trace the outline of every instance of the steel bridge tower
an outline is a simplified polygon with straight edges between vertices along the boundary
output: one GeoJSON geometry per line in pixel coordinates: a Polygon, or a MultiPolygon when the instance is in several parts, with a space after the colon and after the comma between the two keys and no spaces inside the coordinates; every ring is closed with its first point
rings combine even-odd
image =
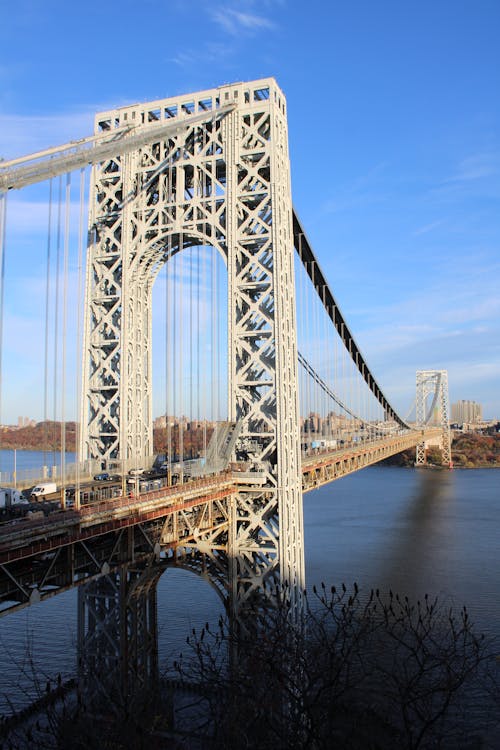
{"type": "Polygon", "coordinates": [[[211,244],[226,260],[228,275],[228,387],[229,419],[239,425],[239,440],[258,475],[260,484],[249,482],[233,499],[227,552],[234,574],[234,597],[240,602],[272,581],[289,583],[293,600],[304,585],[302,501],[298,404],[292,209],[285,96],[272,78],[112,110],[96,116],[95,133],[121,136],[129,128],[135,133],[171,123],[173,128],[132,150],[105,159],[92,168],[83,365],[82,456],[102,461],[141,459],[152,454],[152,287],[161,267],[186,247],[211,244]]]}
{"type": "MultiPolygon", "coordinates": [[[[428,370],[416,372],[416,420],[418,428],[433,423],[438,424],[442,427],[441,445],[443,465],[452,466],[448,390],[448,376],[446,370],[428,370]],[[428,396],[433,396],[431,404],[427,407],[428,396]]],[[[416,452],[416,466],[424,465],[426,461],[426,442],[417,443],[416,452]]]]}

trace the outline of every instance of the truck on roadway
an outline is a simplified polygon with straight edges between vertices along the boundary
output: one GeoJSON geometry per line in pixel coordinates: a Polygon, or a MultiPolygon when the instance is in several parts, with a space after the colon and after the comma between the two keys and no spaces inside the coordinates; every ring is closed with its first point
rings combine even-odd
{"type": "Polygon", "coordinates": [[[20,505],[29,503],[28,501],[19,490],[12,488],[0,488],[0,508],[9,508],[15,505],[20,505]]]}

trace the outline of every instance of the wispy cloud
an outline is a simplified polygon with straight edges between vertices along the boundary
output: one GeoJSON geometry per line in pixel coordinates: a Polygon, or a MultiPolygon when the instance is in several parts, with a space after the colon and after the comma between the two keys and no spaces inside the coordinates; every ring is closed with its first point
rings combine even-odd
{"type": "Polygon", "coordinates": [[[219,63],[231,57],[233,50],[231,45],[226,43],[217,43],[212,41],[201,46],[192,48],[179,50],[174,56],[169,58],[168,61],[183,69],[190,68],[201,63],[204,65],[215,62],[219,63]]]}
{"type": "Polygon", "coordinates": [[[202,42],[187,48],[185,46],[174,51],[168,61],[183,69],[189,69],[196,65],[214,63],[225,64],[232,63],[238,48],[238,43],[243,39],[251,39],[258,33],[275,31],[280,27],[272,17],[277,8],[281,8],[286,4],[286,0],[247,0],[244,11],[240,10],[241,4],[229,0],[223,4],[210,3],[210,8],[207,12],[210,20],[223,35],[223,42],[220,35],[212,34],[212,40],[202,42]]]}
{"type": "Polygon", "coordinates": [[[436,229],[441,226],[445,223],[445,219],[440,219],[427,224],[420,227],[413,232],[413,236],[418,236],[426,234],[436,229]]]}
{"type": "Polygon", "coordinates": [[[458,165],[455,173],[444,182],[447,183],[468,182],[492,176],[500,173],[500,154],[494,153],[481,153],[473,155],[463,159],[458,165]]]}
{"type": "Polygon", "coordinates": [[[266,16],[242,12],[229,7],[222,7],[213,11],[211,15],[214,22],[224,29],[228,33],[234,36],[245,34],[251,34],[266,29],[271,29],[275,28],[275,23],[266,16]]]}
{"type": "Polygon", "coordinates": [[[380,178],[387,166],[387,162],[381,162],[376,164],[365,173],[356,177],[344,185],[339,187],[337,194],[326,201],[322,207],[323,212],[330,214],[350,210],[353,208],[374,204],[386,200],[387,196],[386,192],[380,190],[380,178]]]}
{"type": "Polygon", "coordinates": [[[0,111],[0,158],[11,159],[29,154],[90,135],[94,132],[94,119],[96,113],[120,106],[120,102],[114,101],[89,104],[79,111],[57,112],[53,114],[34,115],[26,115],[5,111],[0,111]]]}
{"type": "Polygon", "coordinates": [[[462,201],[466,198],[500,199],[500,152],[483,152],[471,155],[460,160],[451,174],[443,178],[429,190],[427,197],[433,202],[437,200],[451,203],[462,201]]]}

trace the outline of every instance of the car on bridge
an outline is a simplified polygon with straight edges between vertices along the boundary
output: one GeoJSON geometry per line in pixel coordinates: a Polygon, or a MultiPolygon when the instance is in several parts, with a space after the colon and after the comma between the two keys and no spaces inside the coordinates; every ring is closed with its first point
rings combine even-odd
{"type": "Polygon", "coordinates": [[[122,478],[118,475],[114,475],[110,474],[107,472],[100,472],[93,477],[94,481],[118,481],[122,478]]]}

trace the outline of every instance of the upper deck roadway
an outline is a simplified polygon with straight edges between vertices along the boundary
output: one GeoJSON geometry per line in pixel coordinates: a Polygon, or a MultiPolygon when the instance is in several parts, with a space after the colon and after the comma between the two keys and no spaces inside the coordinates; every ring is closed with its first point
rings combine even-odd
{"type": "MultiPolygon", "coordinates": [[[[41,519],[31,520],[24,519],[0,526],[0,568],[6,573],[6,566],[55,550],[139,525],[164,520],[169,516],[188,518],[190,514],[204,506],[218,507],[222,512],[212,513],[211,524],[215,525],[225,521],[221,503],[240,487],[262,484],[258,472],[224,472],[173,486],[130,496],[123,496],[83,506],[80,510],[61,510],[41,519]]],[[[442,431],[438,428],[429,428],[366,442],[353,447],[319,452],[304,459],[302,463],[303,489],[306,492],[414,446],[423,440],[438,436],[442,431]]],[[[162,537],[162,547],[176,548],[193,541],[193,529],[200,527],[188,523],[174,524],[178,531],[162,537]]]]}

